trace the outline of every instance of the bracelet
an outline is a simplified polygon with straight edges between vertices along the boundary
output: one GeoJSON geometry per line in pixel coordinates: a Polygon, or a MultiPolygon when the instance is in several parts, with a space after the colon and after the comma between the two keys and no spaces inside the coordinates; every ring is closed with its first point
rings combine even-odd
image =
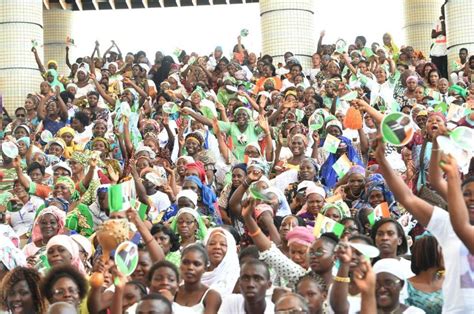
{"type": "Polygon", "coordinates": [[[351,282],[350,277],[343,277],[335,276],[334,279],[334,281],[344,283],[349,283],[351,282]]]}
{"type": "Polygon", "coordinates": [[[434,150],[435,152],[440,151],[439,147],[438,149],[431,149],[432,153],[434,150]]]}
{"type": "Polygon", "coordinates": [[[255,237],[261,233],[262,232],[260,228],[258,228],[258,230],[253,233],[249,233],[249,236],[253,238],[254,237],[255,237]]]}
{"type": "Polygon", "coordinates": [[[146,245],[149,245],[154,239],[155,238],[151,238],[143,243],[146,245]]]}
{"type": "Polygon", "coordinates": [[[244,179],[242,184],[247,188],[251,185],[246,181],[248,180],[244,179]]]}

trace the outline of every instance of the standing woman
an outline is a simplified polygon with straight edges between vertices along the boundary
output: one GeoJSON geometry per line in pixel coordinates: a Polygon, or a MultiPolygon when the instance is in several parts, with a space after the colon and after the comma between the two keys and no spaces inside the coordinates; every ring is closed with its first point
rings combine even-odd
{"type": "Polygon", "coordinates": [[[196,209],[185,207],[179,210],[172,222],[170,226],[174,233],[178,235],[180,239],[181,249],[188,245],[193,244],[198,241],[202,241],[206,235],[207,230],[204,223],[202,218],[199,214],[196,209]]]}
{"type": "Polygon", "coordinates": [[[1,286],[1,299],[2,307],[10,313],[15,314],[28,314],[35,313],[42,314],[46,313],[46,305],[39,289],[40,275],[36,270],[24,267],[17,267],[8,273],[3,279],[1,286]]]}
{"type": "Polygon", "coordinates": [[[206,269],[210,262],[206,250],[200,245],[194,244],[187,247],[183,250],[180,268],[181,277],[184,283],[179,288],[175,296],[174,312],[182,314],[191,313],[204,313],[208,314],[217,313],[222,301],[218,292],[209,288],[200,281],[206,269]]]}
{"type": "Polygon", "coordinates": [[[222,297],[226,297],[232,293],[239,276],[239,271],[240,267],[239,262],[236,243],[234,237],[225,229],[218,227],[209,230],[204,242],[210,261],[209,265],[201,280],[203,284],[219,292],[222,297]]]}

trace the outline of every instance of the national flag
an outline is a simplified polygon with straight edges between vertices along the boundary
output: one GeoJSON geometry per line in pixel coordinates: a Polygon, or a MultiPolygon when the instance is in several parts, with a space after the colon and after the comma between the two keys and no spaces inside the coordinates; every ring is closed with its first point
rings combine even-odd
{"type": "Polygon", "coordinates": [[[380,204],[376,206],[376,207],[367,217],[371,226],[373,226],[377,220],[379,220],[382,218],[389,218],[390,214],[389,207],[387,202],[384,202],[380,204]]]}
{"type": "Polygon", "coordinates": [[[335,234],[339,237],[343,234],[344,229],[344,225],[341,224],[332,219],[329,218],[321,214],[318,214],[313,231],[314,234],[316,238],[318,238],[324,233],[331,232],[335,234]]]}

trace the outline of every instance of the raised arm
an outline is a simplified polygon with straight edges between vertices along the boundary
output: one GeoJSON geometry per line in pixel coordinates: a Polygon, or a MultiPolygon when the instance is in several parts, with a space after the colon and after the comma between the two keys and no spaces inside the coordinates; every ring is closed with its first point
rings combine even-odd
{"type": "Polygon", "coordinates": [[[357,105],[357,106],[360,110],[364,111],[371,116],[374,121],[377,125],[380,125],[384,117],[384,115],[380,112],[371,106],[364,100],[360,99],[357,99],[350,103],[352,104],[353,103],[357,105]]]}
{"type": "MultiPolygon", "coordinates": [[[[348,313],[350,307],[349,303],[347,299],[349,292],[349,282],[344,282],[343,280],[339,280],[335,279],[333,283],[329,298],[331,307],[334,313],[348,313]]],[[[345,242],[340,241],[335,254],[339,262],[339,266],[336,277],[341,278],[346,278],[350,280],[349,273],[350,265],[352,257],[352,250],[349,244],[345,242]]]]}
{"type": "Polygon", "coordinates": [[[247,190],[252,183],[258,181],[262,177],[263,173],[260,171],[255,170],[248,173],[242,184],[236,189],[229,200],[229,204],[228,205],[232,213],[236,217],[241,217],[242,213],[241,212],[241,203],[244,195],[247,190]]]}
{"type": "Polygon", "coordinates": [[[18,179],[20,183],[26,190],[28,192],[30,188],[30,181],[23,173],[21,167],[21,159],[18,155],[13,161],[13,166],[16,172],[17,176],[18,179]]]}
{"type": "Polygon", "coordinates": [[[39,119],[43,121],[46,117],[46,102],[53,96],[50,94],[45,95],[47,96],[41,97],[41,98],[40,104],[39,102],[37,109],[37,112],[39,119]]]}
{"type": "Polygon", "coordinates": [[[129,80],[131,79],[125,77],[123,80],[123,84],[124,83],[131,86],[131,87],[137,91],[137,92],[141,97],[141,99],[146,99],[148,96],[148,94],[142,89],[137,85],[136,84],[133,80],[129,80]]]}
{"type": "Polygon", "coordinates": [[[322,52],[322,45],[323,39],[325,35],[325,31],[323,29],[320,34],[320,35],[317,46],[317,53],[321,54],[322,52]]]}
{"type": "Polygon", "coordinates": [[[226,163],[226,164],[230,164],[229,156],[230,158],[230,154],[228,146],[226,145],[224,137],[219,127],[217,118],[215,118],[211,121],[213,122],[213,126],[212,128],[218,142],[219,150],[222,156],[226,163]]]}
{"type": "Polygon", "coordinates": [[[98,82],[94,73],[91,73],[90,76],[95,86],[97,91],[102,97],[105,101],[111,105],[115,105],[115,101],[113,97],[109,96],[98,82]]]}
{"type": "Polygon", "coordinates": [[[135,187],[138,199],[140,202],[148,205],[149,204],[149,200],[147,194],[146,195],[146,190],[138,173],[134,161],[130,160],[130,164],[131,172],[135,185],[135,187]]]}
{"type": "Polygon", "coordinates": [[[56,97],[59,110],[59,116],[62,121],[67,121],[68,119],[68,110],[66,105],[60,95],[60,90],[59,86],[56,86],[56,97]]]}
{"type": "Polygon", "coordinates": [[[35,60],[37,64],[39,70],[42,75],[46,73],[46,69],[45,69],[43,64],[41,60],[35,47],[34,46],[31,50],[34,54],[35,60]]]}
{"type": "Polygon", "coordinates": [[[97,160],[93,158],[92,157],[89,161],[89,167],[88,171],[84,177],[80,182],[85,189],[88,189],[90,184],[93,179],[97,163],[97,160]]]}
{"type": "Polygon", "coordinates": [[[429,170],[429,182],[431,187],[446,201],[448,197],[448,184],[442,175],[441,169],[439,166],[441,158],[441,153],[437,141],[437,136],[434,136],[432,143],[432,147],[430,160],[429,167],[428,172],[429,170]]]}
{"type": "Polygon", "coordinates": [[[270,128],[267,120],[261,113],[258,117],[258,123],[265,135],[264,139],[265,141],[265,155],[266,159],[269,163],[273,161],[273,143],[270,128]]]}
{"type": "Polygon", "coordinates": [[[68,66],[68,68],[72,70],[72,66],[69,59],[69,50],[70,50],[69,46],[66,46],[66,57],[65,61],[67,66],[68,66]]]}
{"type": "Polygon", "coordinates": [[[382,142],[381,135],[376,140],[377,147],[375,151],[375,156],[386,182],[393,193],[396,200],[420,222],[423,226],[427,226],[431,218],[433,211],[433,206],[413,194],[412,190],[408,187],[400,176],[394,172],[390,164],[385,157],[385,146],[382,142]]]}
{"type": "Polygon", "coordinates": [[[242,208],[242,215],[244,223],[248,230],[248,232],[254,243],[257,247],[259,251],[263,252],[268,250],[271,246],[271,242],[265,235],[261,230],[256,221],[253,217],[255,206],[255,202],[252,198],[245,207],[242,208]]]}
{"type": "Polygon", "coordinates": [[[208,126],[208,127],[212,127],[212,121],[209,119],[203,116],[188,108],[183,108],[179,111],[184,115],[189,115],[196,120],[201,123],[208,126]]]}
{"type": "MultiPolygon", "coordinates": [[[[443,156],[440,163],[440,167],[444,170],[447,176],[448,193],[447,202],[448,200],[449,214],[451,223],[456,234],[466,246],[471,254],[474,254],[474,227],[469,216],[469,211],[464,200],[461,188],[461,181],[457,163],[454,157],[449,155],[447,156],[443,156]]],[[[469,196],[470,200],[473,196],[469,196]]]]}

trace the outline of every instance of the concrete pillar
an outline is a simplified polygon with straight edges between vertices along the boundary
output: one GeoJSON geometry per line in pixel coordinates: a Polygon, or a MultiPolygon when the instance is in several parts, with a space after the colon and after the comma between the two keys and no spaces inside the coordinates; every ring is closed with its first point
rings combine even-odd
{"type": "Polygon", "coordinates": [[[32,40],[37,40],[38,44],[37,50],[41,56],[43,52],[41,45],[43,42],[43,29],[42,8],[43,2],[40,0],[2,0],[0,3],[0,91],[3,95],[4,106],[13,118],[14,109],[23,105],[26,95],[33,92],[39,92],[39,86],[42,79],[31,50],[32,46],[32,40]]]}
{"type": "Polygon", "coordinates": [[[311,55],[317,50],[316,43],[314,17],[315,4],[314,0],[301,0],[297,1],[291,0],[260,0],[260,10],[262,41],[262,54],[268,54],[273,57],[275,66],[279,62],[285,63],[283,56],[285,52],[290,51],[299,59],[304,69],[311,68],[311,55]]]}
{"type": "Polygon", "coordinates": [[[429,57],[430,46],[432,42],[431,35],[431,31],[433,26],[441,14],[441,6],[444,1],[442,0],[404,0],[404,24],[403,28],[405,33],[405,44],[412,46],[416,49],[421,50],[428,59],[429,57]]]}
{"type": "MultiPolygon", "coordinates": [[[[50,3],[50,10],[45,9],[43,13],[44,31],[44,63],[46,68],[46,63],[50,60],[55,60],[59,63],[58,72],[61,75],[69,75],[70,71],[65,62],[65,56],[66,38],[72,36],[72,26],[73,14],[71,6],[67,10],[63,10],[59,3],[50,3]]],[[[71,63],[75,61],[71,59],[71,63]]]]}
{"type": "Polygon", "coordinates": [[[448,53],[448,67],[450,71],[454,61],[458,59],[458,53],[461,48],[467,48],[469,52],[468,59],[469,56],[474,54],[474,1],[470,0],[449,0],[446,5],[445,9],[448,53]]]}

